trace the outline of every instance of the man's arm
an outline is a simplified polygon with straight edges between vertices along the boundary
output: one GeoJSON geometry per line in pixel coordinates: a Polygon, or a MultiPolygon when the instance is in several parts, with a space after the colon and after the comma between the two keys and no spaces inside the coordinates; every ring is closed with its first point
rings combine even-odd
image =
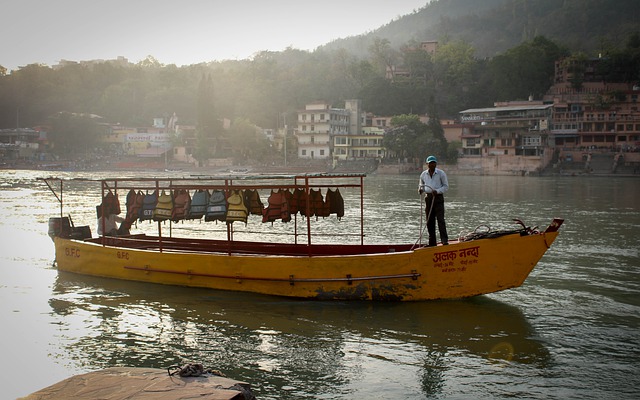
{"type": "Polygon", "coordinates": [[[449,187],[448,183],[448,179],[446,174],[445,172],[441,170],[441,182],[442,186],[439,189],[438,193],[443,194],[447,191],[449,187]]]}

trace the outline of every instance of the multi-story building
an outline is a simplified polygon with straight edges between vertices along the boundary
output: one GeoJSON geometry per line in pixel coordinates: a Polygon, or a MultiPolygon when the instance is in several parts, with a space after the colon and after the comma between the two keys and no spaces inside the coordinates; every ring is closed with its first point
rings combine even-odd
{"type": "Polygon", "coordinates": [[[385,124],[378,126],[371,126],[371,118],[362,109],[360,100],[346,100],[344,109],[334,108],[325,102],[309,103],[304,110],[298,113],[298,126],[296,133],[298,141],[298,157],[304,159],[326,159],[331,158],[335,165],[336,161],[382,158],[384,154],[383,141],[385,124]]]}
{"type": "Polygon", "coordinates": [[[612,82],[613,75],[609,76],[601,64],[602,58],[584,60],[576,59],[565,59],[556,61],[554,84],[547,92],[542,101],[498,103],[493,108],[473,109],[461,111],[461,123],[471,124],[472,129],[462,135],[462,149],[463,157],[458,165],[474,164],[485,173],[494,173],[498,170],[516,172],[540,170],[554,163],[564,163],[562,167],[570,166],[565,162],[574,163],[588,171],[592,171],[594,160],[599,159],[598,168],[606,173],[619,171],[623,161],[633,172],[640,164],[640,113],[638,109],[638,97],[640,93],[640,85],[636,83],[612,82]],[[481,162],[473,161],[474,157],[494,157],[493,162],[485,160],[481,162]],[[537,165],[531,162],[536,156],[539,160],[537,165]]]}
{"type": "Polygon", "coordinates": [[[29,159],[33,159],[39,152],[43,150],[40,145],[46,140],[46,132],[41,132],[37,130],[29,128],[19,128],[17,129],[4,129],[0,130],[0,163],[10,160],[29,159]]]}
{"type": "Polygon", "coordinates": [[[531,101],[527,102],[513,102],[497,103],[491,108],[469,109],[460,112],[462,122],[473,126],[473,132],[462,136],[463,141],[462,146],[464,156],[502,155],[539,156],[543,154],[548,141],[548,129],[551,118],[552,105],[543,103],[539,101],[531,101]]]}
{"type": "Polygon", "coordinates": [[[611,82],[601,75],[599,65],[604,59],[596,58],[585,60],[558,60],[555,65],[555,82],[544,97],[544,102],[553,104],[553,124],[550,129],[553,144],[562,151],[617,151],[640,150],[640,113],[638,109],[638,98],[640,94],[640,85],[632,83],[611,82]]]}
{"type": "Polygon", "coordinates": [[[464,110],[460,112],[462,123],[469,127],[461,136],[463,157],[459,159],[459,165],[461,169],[477,170],[486,173],[522,174],[541,171],[551,159],[552,152],[548,150],[549,127],[552,119],[552,105],[537,101],[530,100],[526,102],[512,102],[496,103],[495,107],[464,110]]]}
{"type": "Polygon", "coordinates": [[[306,105],[304,110],[298,112],[296,135],[298,143],[298,157],[302,159],[327,159],[331,157],[331,141],[334,135],[344,135],[348,134],[351,124],[351,111],[347,109],[332,108],[330,104],[326,102],[315,102],[306,105]]]}
{"type": "Polygon", "coordinates": [[[337,135],[334,137],[333,160],[346,160],[369,159],[375,158],[379,159],[384,157],[385,151],[383,145],[383,141],[385,130],[381,128],[369,126],[365,126],[357,133],[345,135],[337,135]]]}

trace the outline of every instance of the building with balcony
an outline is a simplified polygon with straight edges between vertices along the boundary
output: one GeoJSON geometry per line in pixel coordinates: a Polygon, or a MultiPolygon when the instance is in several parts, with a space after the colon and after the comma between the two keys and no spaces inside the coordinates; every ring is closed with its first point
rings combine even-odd
{"type": "Polygon", "coordinates": [[[298,112],[296,135],[298,143],[298,157],[302,159],[332,159],[334,165],[339,161],[351,161],[365,159],[382,158],[384,154],[383,140],[385,129],[390,118],[381,118],[377,120],[379,126],[372,126],[373,115],[363,112],[360,100],[346,100],[344,109],[333,107],[326,102],[317,102],[306,105],[305,110],[298,112]]]}
{"type": "Polygon", "coordinates": [[[549,128],[552,118],[552,105],[537,101],[530,101],[496,103],[495,107],[472,109],[461,111],[461,122],[466,126],[461,135],[462,149],[462,156],[458,161],[461,169],[477,170],[486,173],[523,174],[541,171],[549,162],[553,154],[549,149],[549,128]]]}
{"type": "Polygon", "coordinates": [[[558,60],[555,65],[555,82],[543,99],[547,103],[553,104],[553,125],[549,128],[553,144],[561,150],[568,151],[586,150],[619,151],[640,150],[640,113],[638,107],[638,98],[640,94],[640,87],[639,83],[613,82],[599,66],[605,59],[596,58],[584,60],[558,60]]]}
{"type": "Polygon", "coordinates": [[[464,110],[460,112],[462,122],[470,125],[474,128],[471,132],[462,135],[462,151],[465,156],[501,155],[541,156],[548,143],[548,129],[551,119],[552,105],[539,102],[530,101],[528,102],[516,102],[496,103],[496,107],[464,110]]]}
{"type": "Polygon", "coordinates": [[[593,172],[594,168],[600,173],[631,173],[636,174],[640,167],[640,112],[638,108],[638,98],[640,94],[640,84],[636,82],[623,82],[629,71],[605,58],[587,59],[566,58],[556,61],[554,84],[547,92],[543,99],[545,103],[552,104],[553,123],[549,127],[549,144],[554,147],[557,155],[556,164],[559,170],[578,169],[587,172],[593,172]]]}
{"type": "Polygon", "coordinates": [[[330,104],[326,102],[315,102],[306,105],[304,110],[298,112],[296,135],[298,143],[298,158],[305,159],[327,159],[331,157],[331,141],[332,135],[339,134],[346,134],[349,130],[351,113],[345,109],[332,108],[330,104]]]}
{"type": "Polygon", "coordinates": [[[34,159],[43,150],[41,144],[46,141],[46,132],[41,131],[29,128],[19,128],[15,129],[4,129],[0,130],[0,163],[17,160],[34,159]]]}
{"type": "Polygon", "coordinates": [[[336,135],[333,139],[333,159],[336,160],[380,159],[384,157],[385,153],[383,142],[385,130],[377,127],[366,126],[361,129],[360,133],[344,135],[336,135]]]}

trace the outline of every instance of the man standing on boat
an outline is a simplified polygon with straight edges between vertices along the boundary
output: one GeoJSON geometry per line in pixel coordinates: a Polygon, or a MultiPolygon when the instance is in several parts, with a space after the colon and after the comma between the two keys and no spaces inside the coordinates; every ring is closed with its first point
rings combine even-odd
{"type": "Polygon", "coordinates": [[[435,224],[437,220],[441,241],[443,245],[448,245],[448,237],[445,220],[444,198],[443,194],[448,190],[448,180],[444,171],[436,167],[437,161],[435,156],[429,155],[426,160],[429,169],[423,171],[420,176],[419,189],[420,194],[426,193],[426,204],[427,226],[429,237],[428,246],[436,246],[436,241],[435,224]]]}

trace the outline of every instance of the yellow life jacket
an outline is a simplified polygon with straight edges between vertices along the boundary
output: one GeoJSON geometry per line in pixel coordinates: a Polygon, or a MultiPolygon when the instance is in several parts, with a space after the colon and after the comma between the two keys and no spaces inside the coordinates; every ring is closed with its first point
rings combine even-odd
{"type": "Polygon", "coordinates": [[[153,212],[153,221],[162,221],[170,219],[172,215],[173,207],[173,198],[171,192],[167,193],[163,190],[161,194],[158,197],[157,203],[155,208],[153,212]]]}
{"type": "Polygon", "coordinates": [[[246,224],[248,215],[248,210],[244,202],[243,192],[240,190],[233,190],[227,199],[228,206],[227,211],[226,220],[228,223],[232,223],[236,221],[240,221],[246,224]]]}

